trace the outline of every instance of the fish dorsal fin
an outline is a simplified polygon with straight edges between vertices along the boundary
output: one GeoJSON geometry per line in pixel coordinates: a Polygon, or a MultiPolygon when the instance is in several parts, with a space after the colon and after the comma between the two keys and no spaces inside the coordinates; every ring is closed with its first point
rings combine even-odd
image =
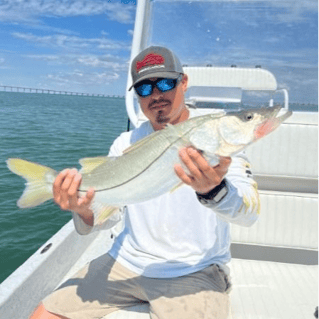
{"type": "MultiPolygon", "coordinates": [[[[139,140],[127,148],[123,151],[123,154],[125,154],[134,150],[136,150],[140,148],[145,145],[145,144],[150,143],[160,135],[163,134],[163,130],[158,130],[160,131],[156,131],[149,135],[139,140]]],[[[173,126],[172,124],[171,126],[173,126]]]]}
{"type": "Polygon", "coordinates": [[[95,168],[108,161],[111,158],[104,156],[100,156],[98,157],[88,157],[80,159],[79,162],[80,163],[82,167],[80,171],[81,174],[88,173],[89,173],[95,169],[95,168]]]}
{"type": "Polygon", "coordinates": [[[151,134],[150,134],[131,145],[123,151],[123,154],[125,154],[129,152],[137,149],[141,147],[148,142],[149,142],[149,140],[154,138],[159,132],[155,132],[151,134]]]}
{"type": "Polygon", "coordinates": [[[146,143],[148,141],[144,138],[142,138],[142,139],[136,142],[127,148],[123,151],[123,154],[125,154],[136,149],[137,149],[146,143]]]}

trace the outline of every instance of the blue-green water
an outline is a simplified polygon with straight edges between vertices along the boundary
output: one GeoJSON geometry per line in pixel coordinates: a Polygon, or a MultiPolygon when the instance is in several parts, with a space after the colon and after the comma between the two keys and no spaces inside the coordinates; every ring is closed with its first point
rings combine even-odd
{"type": "Polygon", "coordinates": [[[40,94],[33,94],[0,92],[0,249],[1,253],[0,264],[0,283],[29,257],[47,240],[72,218],[69,212],[62,211],[51,201],[33,209],[20,209],[15,205],[24,188],[24,180],[20,177],[13,174],[6,167],[6,159],[12,157],[19,157],[46,165],[58,170],[68,167],[80,167],[77,160],[83,157],[107,154],[114,139],[122,132],[126,130],[127,124],[127,118],[124,99],[40,94]]]}

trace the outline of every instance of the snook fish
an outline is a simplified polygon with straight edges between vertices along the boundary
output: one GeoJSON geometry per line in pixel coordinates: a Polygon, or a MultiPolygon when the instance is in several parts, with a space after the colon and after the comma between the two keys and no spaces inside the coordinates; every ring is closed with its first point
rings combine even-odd
{"type": "MultiPolygon", "coordinates": [[[[163,194],[175,188],[180,182],[174,171],[174,164],[180,162],[178,152],[182,147],[191,146],[202,151],[206,159],[213,165],[218,164],[218,156],[232,156],[276,129],[286,119],[293,113],[287,110],[283,115],[279,116],[280,106],[238,111],[221,112],[195,117],[176,125],[168,125],[165,129],[155,132],[132,145],[119,157],[106,157],[84,158],[79,161],[82,166],[82,182],[78,193],[84,193],[92,186],[95,190],[95,195],[92,207],[98,222],[102,222],[114,212],[114,207],[119,207],[148,200],[163,194]]],[[[48,167],[16,158],[7,159],[7,166],[11,171],[27,180],[26,188],[17,203],[20,208],[33,207],[39,205],[53,197],[52,186],[58,172],[48,167]]]]}

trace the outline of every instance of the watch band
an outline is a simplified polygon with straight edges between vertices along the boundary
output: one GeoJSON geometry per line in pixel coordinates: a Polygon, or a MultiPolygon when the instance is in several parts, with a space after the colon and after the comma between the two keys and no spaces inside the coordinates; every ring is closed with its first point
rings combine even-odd
{"type": "Polygon", "coordinates": [[[213,189],[212,190],[205,194],[200,194],[196,192],[197,197],[199,201],[203,204],[207,204],[209,201],[213,201],[214,203],[218,203],[227,195],[228,191],[227,185],[226,183],[226,179],[223,179],[221,183],[213,189]]]}

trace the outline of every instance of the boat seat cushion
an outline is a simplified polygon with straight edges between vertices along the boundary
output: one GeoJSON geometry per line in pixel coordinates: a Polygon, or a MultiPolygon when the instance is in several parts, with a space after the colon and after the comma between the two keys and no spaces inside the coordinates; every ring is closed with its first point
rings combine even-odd
{"type": "Polygon", "coordinates": [[[261,245],[265,245],[273,247],[284,247],[317,250],[318,246],[318,198],[316,194],[290,193],[267,191],[259,191],[261,208],[258,221],[252,227],[242,227],[232,224],[231,229],[232,243],[239,243],[261,245]]]}
{"type": "Polygon", "coordinates": [[[317,163],[318,155],[318,124],[312,124],[296,123],[300,114],[293,114],[292,119],[289,119],[285,122],[273,133],[247,148],[246,153],[252,164],[253,173],[258,175],[275,176],[283,176],[295,178],[313,179],[317,179],[318,169],[317,163]]]}

